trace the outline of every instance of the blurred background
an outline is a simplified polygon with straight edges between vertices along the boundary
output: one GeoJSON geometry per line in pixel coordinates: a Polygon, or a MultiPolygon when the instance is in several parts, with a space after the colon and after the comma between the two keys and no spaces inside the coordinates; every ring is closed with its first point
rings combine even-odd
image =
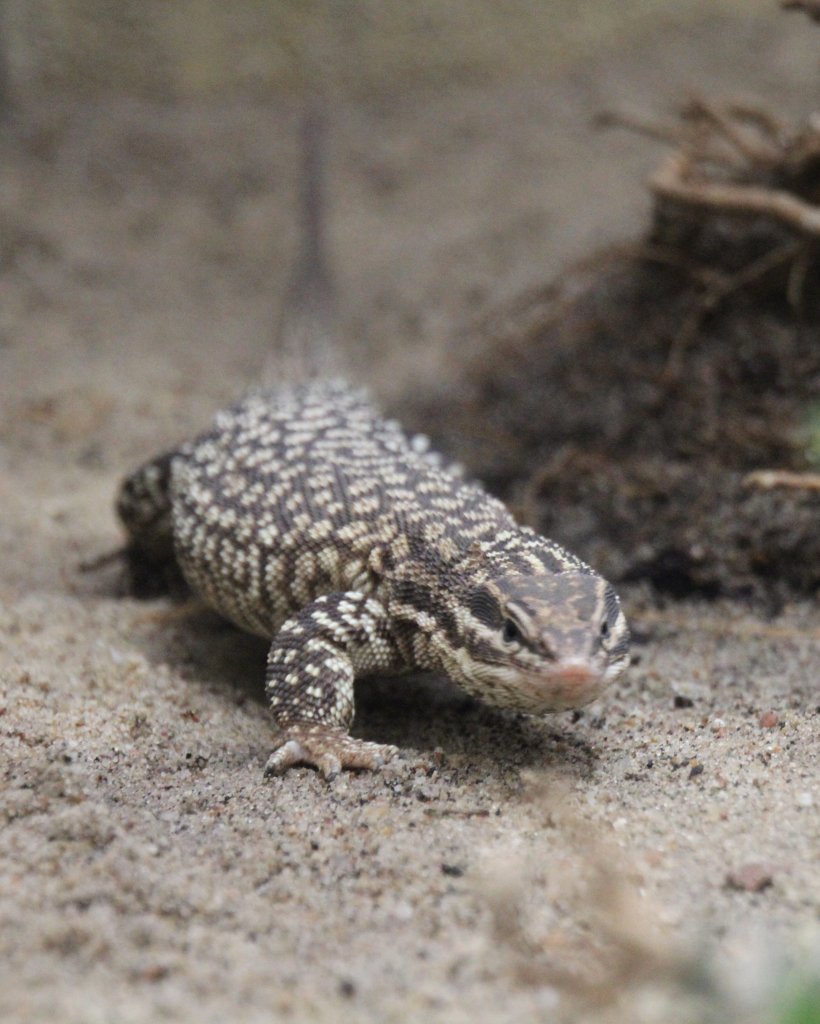
{"type": "Polygon", "coordinates": [[[325,0],[321,2],[245,0],[228,6],[215,0],[181,0],[173,4],[151,0],[135,5],[111,0],[3,0],[3,48],[7,89],[13,99],[52,98],[93,100],[114,94],[164,102],[234,95],[260,101],[299,91],[317,34],[325,39],[337,84],[346,96],[364,100],[432,86],[495,81],[513,76],[556,72],[605,48],[618,48],[655,25],[682,28],[701,18],[735,14],[749,18],[774,16],[771,0],[666,0],[624,0],[615,6],[596,0],[541,2],[514,0],[501,8],[489,0],[404,3],[369,0],[325,0]]]}
{"type": "MultiPolygon", "coordinates": [[[[575,263],[647,238],[654,213],[646,180],[669,145],[623,129],[601,130],[600,115],[613,111],[674,124],[684,103],[696,96],[761,105],[788,123],[808,117],[818,93],[818,30],[800,12],[784,12],[772,0],[603,3],[380,2],[262,3],[5,0],[0,7],[3,159],[0,163],[0,350],[3,360],[0,424],[27,451],[50,457],[59,444],[99,472],[112,474],[208,422],[214,408],[231,401],[256,379],[274,339],[280,303],[298,245],[299,120],[306,88],[322,88],[328,105],[327,222],[350,370],[411,426],[425,429],[527,516],[618,578],[628,574],[713,593],[748,588],[761,560],[754,544],[727,538],[739,494],[724,495],[727,524],[704,546],[702,520],[718,515],[708,503],[694,513],[683,551],[672,551],[685,527],[676,518],[659,541],[635,532],[635,523],[657,523],[659,496],[635,506],[636,480],[623,482],[622,534],[613,548],[612,481],[586,467],[595,493],[562,494],[541,485],[556,452],[603,437],[607,465],[623,461],[624,447],[659,406],[641,380],[661,374],[681,318],[703,297],[683,293],[676,312],[667,300],[646,353],[636,339],[663,287],[653,282],[620,339],[595,344],[575,386],[538,354],[558,349],[520,318],[521,303],[575,263]],[[739,571],[717,578],[691,566],[690,547],[708,568],[739,543],[747,548],[739,571]],[[636,365],[610,366],[613,354],[631,349],[636,365]],[[467,370],[490,350],[476,380],[467,370]],[[501,379],[520,363],[519,379],[501,379]]],[[[681,407],[665,403],[669,429],[638,455],[638,475],[658,477],[646,458],[683,459],[690,469],[711,447],[673,453],[680,425],[725,402],[726,387],[689,393],[681,407]]],[[[809,528],[814,509],[789,505],[751,514],[761,537],[776,518],[783,538],[763,560],[773,578],[786,557],[802,591],[815,585],[790,523],[797,513],[809,528]]],[[[762,468],[801,468],[803,454],[782,455],[795,413],[768,413],[777,435],[772,443],[747,445],[730,467],[735,477],[762,468]]],[[[750,431],[757,432],[759,393],[773,377],[762,353],[738,367],[688,369],[687,381],[756,379],[750,431]]],[[[689,490],[675,465],[659,491],[689,490]]],[[[778,324],[793,335],[791,312],[778,310],[778,324]]],[[[791,347],[781,362],[806,365],[791,347]]]]}
{"type": "Polygon", "coordinates": [[[110,378],[109,360],[162,359],[156,387],[181,374],[204,390],[246,380],[258,367],[296,240],[292,203],[298,170],[295,118],[305,83],[320,80],[332,100],[329,220],[349,336],[388,392],[442,371],[439,357],[454,328],[500,300],[550,278],[568,261],[643,230],[649,205],[642,181],[658,154],[645,139],[595,131],[591,121],[612,106],[670,111],[693,89],[772,98],[787,109],[804,108],[816,84],[816,44],[807,20],[779,12],[771,0],[573,2],[476,2],[222,3],[212,0],[131,3],[84,0],[5,0],[0,8],[1,82],[5,144],[0,203],[5,263],[25,272],[4,282],[11,290],[0,313],[5,338],[19,335],[22,306],[29,343],[36,337],[39,355],[29,384],[36,393],[52,388],[66,353],[95,351],[95,373],[110,378]],[[206,358],[229,370],[216,381],[201,367],[206,358]]]}

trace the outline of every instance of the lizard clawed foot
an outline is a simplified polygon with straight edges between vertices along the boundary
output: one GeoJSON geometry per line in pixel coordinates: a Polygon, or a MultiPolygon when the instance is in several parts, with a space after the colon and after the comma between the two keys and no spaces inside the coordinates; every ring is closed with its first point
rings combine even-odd
{"type": "Polygon", "coordinates": [[[316,767],[328,781],[333,779],[344,769],[378,770],[398,752],[396,747],[353,738],[344,729],[317,724],[296,724],[285,728],[282,732],[279,746],[272,753],[265,767],[265,776],[281,774],[293,765],[302,764],[316,767]]]}

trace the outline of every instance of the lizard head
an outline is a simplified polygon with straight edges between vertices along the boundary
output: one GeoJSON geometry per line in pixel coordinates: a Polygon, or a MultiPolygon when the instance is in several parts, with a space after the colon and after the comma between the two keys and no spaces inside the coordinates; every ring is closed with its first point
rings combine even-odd
{"type": "Polygon", "coordinates": [[[603,578],[592,572],[567,571],[560,573],[512,574],[485,581],[471,590],[464,603],[462,646],[458,656],[459,682],[472,693],[489,702],[537,714],[579,707],[595,699],[625,668],[629,660],[629,631],[615,591],[603,578]]]}

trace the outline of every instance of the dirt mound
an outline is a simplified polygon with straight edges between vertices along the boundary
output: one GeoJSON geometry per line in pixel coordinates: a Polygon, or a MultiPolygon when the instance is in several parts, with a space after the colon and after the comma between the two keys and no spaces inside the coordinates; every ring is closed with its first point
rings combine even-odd
{"type": "Polygon", "coordinates": [[[526,521],[581,553],[615,579],[646,579],[669,594],[755,594],[780,600],[794,593],[813,594],[820,582],[820,479],[810,471],[817,454],[820,407],[820,311],[813,200],[820,192],[820,162],[805,133],[773,135],[775,127],[748,112],[699,105],[700,116],[687,111],[687,138],[653,179],[656,196],[655,220],[645,241],[604,254],[486,319],[479,327],[470,376],[457,419],[437,422],[434,408],[425,411],[441,442],[457,449],[472,470],[511,502],[526,521]],[[719,126],[722,115],[749,145],[726,146],[729,128],[719,126]],[[807,224],[780,215],[784,195],[791,203],[807,224]]]}

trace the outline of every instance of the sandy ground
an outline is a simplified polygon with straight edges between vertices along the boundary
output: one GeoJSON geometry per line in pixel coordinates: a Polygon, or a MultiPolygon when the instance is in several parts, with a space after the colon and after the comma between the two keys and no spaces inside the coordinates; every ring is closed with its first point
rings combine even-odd
{"type": "MultiPolygon", "coordinates": [[[[32,128],[27,147],[9,147],[0,172],[2,473],[0,477],[0,736],[4,826],[0,835],[0,1017],[15,1021],[509,1020],[774,1021],[789,964],[818,962],[820,618],[815,605],[790,606],[773,622],[733,604],[653,607],[640,590],[625,594],[637,631],[635,666],[613,692],[583,714],[535,721],[482,708],[437,680],[378,681],[361,685],[356,733],[400,745],[402,756],[378,776],[345,776],[329,787],[307,769],[263,781],[271,734],[261,687],[264,648],[200,610],[124,598],[117,566],[82,574],[77,565],[120,542],[111,500],[121,474],[139,460],[205,424],[214,408],[240,393],[261,363],[293,245],[294,111],[240,107],[168,111],[114,103],[77,112],[59,129],[32,128]]],[[[816,38],[801,21],[783,18],[666,29],[560,77],[471,86],[338,110],[332,223],[353,357],[388,403],[458,368],[463,353],[444,344],[476,311],[554,274],[563,262],[639,229],[647,204],[639,182],[654,157],[652,148],[625,135],[593,133],[589,119],[604,105],[668,106],[687,88],[761,96],[787,109],[806,108],[816,84],[816,38]]]]}

